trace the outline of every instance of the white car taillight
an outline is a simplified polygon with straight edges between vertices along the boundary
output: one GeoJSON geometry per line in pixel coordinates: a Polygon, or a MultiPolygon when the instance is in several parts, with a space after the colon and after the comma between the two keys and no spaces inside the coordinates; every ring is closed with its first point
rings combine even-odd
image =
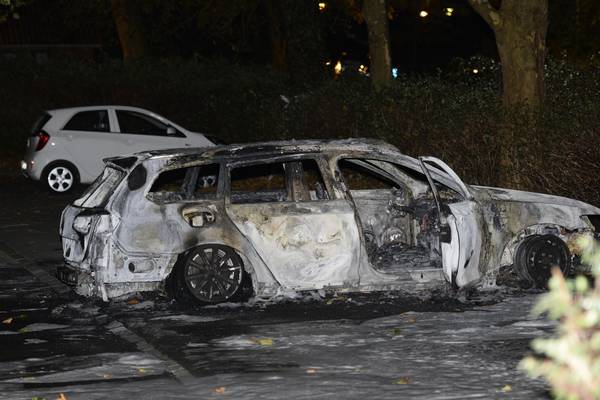
{"type": "Polygon", "coordinates": [[[73,223],[73,229],[79,233],[83,234],[87,234],[89,231],[91,226],[92,218],[91,216],[79,216],[77,217],[76,217],[73,223]]]}

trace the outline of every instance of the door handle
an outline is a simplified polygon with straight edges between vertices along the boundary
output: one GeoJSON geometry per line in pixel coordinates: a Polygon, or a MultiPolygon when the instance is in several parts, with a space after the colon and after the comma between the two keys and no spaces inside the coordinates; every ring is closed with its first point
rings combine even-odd
{"type": "Polygon", "coordinates": [[[216,220],[216,211],[212,205],[208,207],[190,207],[183,210],[182,213],[183,218],[191,227],[198,228],[206,226],[213,224],[216,220]]]}

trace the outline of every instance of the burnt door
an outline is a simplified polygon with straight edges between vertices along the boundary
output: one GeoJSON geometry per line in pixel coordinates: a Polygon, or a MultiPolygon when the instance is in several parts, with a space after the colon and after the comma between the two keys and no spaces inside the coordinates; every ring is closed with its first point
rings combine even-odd
{"type": "Polygon", "coordinates": [[[358,273],[360,241],[353,208],[347,200],[334,196],[329,183],[323,179],[322,170],[323,161],[312,159],[290,159],[265,163],[236,164],[230,167],[230,180],[226,197],[226,206],[228,216],[252,245],[274,277],[283,287],[295,290],[317,289],[330,286],[338,287],[358,284],[358,273]]]}
{"type": "Polygon", "coordinates": [[[419,157],[422,169],[428,180],[435,199],[438,212],[438,228],[440,232],[440,248],[442,256],[443,272],[446,279],[456,286],[461,287],[478,280],[481,276],[479,269],[479,264],[482,251],[483,237],[483,224],[480,206],[473,197],[469,189],[449,166],[439,159],[432,157],[419,157]],[[463,200],[449,203],[445,202],[438,192],[435,177],[441,176],[453,181],[463,200]]]}

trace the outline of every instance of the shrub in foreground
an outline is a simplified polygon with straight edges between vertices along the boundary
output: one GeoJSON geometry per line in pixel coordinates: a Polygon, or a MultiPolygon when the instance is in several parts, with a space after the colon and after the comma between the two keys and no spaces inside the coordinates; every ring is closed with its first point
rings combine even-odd
{"type": "Polygon", "coordinates": [[[589,238],[580,240],[580,244],[584,252],[584,261],[592,266],[593,286],[585,276],[578,276],[574,279],[566,280],[558,269],[554,270],[549,285],[550,291],[543,295],[533,311],[538,314],[547,313],[548,317],[559,322],[555,336],[548,338],[537,338],[531,343],[538,356],[530,356],[522,360],[520,367],[534,377],[543,377],[548,381],[555,396],[560,399],[580,400],[600,399],[600,245],[589,238]]]}

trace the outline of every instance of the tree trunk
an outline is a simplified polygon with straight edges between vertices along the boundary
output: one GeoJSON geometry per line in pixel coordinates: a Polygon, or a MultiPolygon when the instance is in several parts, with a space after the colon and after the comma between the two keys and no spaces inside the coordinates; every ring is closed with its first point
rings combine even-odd
{"type": "Polygon", "coordinates": [[[282,71],[287,70],[287,49],[288,45],[284,25],[280,1],[274,0],[267,0],[266,4],[268,19],[269,17],[269,29],[271,41],[272,57],[272,64],[275,69],[282,71]]]}
{"type": "Polygon", "coordinates": [[[141,28],[141,24],[136,4],[131,0],[111,0],[112,15],[116,26],[124,60],[126,62],[137,60],[146,56],[147,50],[144,34],[141,28]]]}
{"type": "Polygon", "coordinates": [[[544,64],[546,53],[546,40],[548,8],[547,0],[504,0],[502,4],[502,25],[495,30],[496,41],[502,67],[503,85],[503,103],[509,108],[525,106],[533,110],[537,109],[542,104],[545,92],[544,77],[544,64]]]}
{"type": "Polygon", "coordinates": [[[391,79],[391,61],[389,37],[389,30],[387,14],[387,4],[386,0],[364,0],[362,11],[364,17],[367,24],[368,32],[370,67],[370,74],[372,82],[376,89],[381,89],[390,83],[391,79]]]}
{"type": "Polygon", "coordinates": [[[544,71],[544,65],[546,53],[546,38],[548,5],[546,0],[505,0],[503,6],[503,23],[502,28],[496,31],[496,40],[502,68],[503,86],[503,101],[508,118],[503,127],[502,142],[500,149],[500,173],[499,178],[502,185],[513,187],[521,187],[523,183],[521,178],[517,145],[514,135],[517,128],[513,122],[517,114],[521,118],[530,118],[542,104],[545,94],[544,71]]]}
{"type": "Polygon", "coordinates": [[[503,90],[503,101],[505,112],[505,120],[500,132],[499,165],[499,184],[508,187],[520,187],[521,183],[515,135],[515,117],[519,116],[529,119],[542,104],[545,92],[544,75],[544,64],[546,53],[546,38],[548,22],[548,0],[502,0],[499,8],[493,7],[488,0],[468,0],[471,5],[482,17],[494,31],[502,68],[503,90]]]}

